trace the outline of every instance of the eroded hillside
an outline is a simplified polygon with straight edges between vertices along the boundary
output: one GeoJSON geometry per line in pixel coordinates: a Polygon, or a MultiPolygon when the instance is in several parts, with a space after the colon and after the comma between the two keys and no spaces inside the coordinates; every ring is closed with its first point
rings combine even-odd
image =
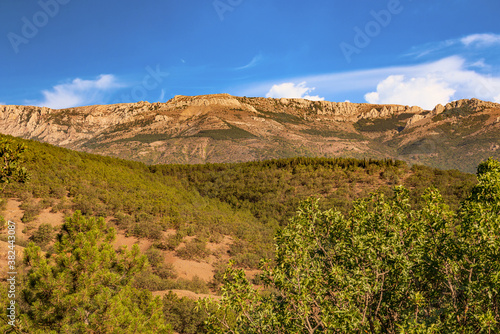
{"type": "Polygon", "coordinates": [[[413,163],[422,163],[439,168],[455,168],[471,172],[481,160],[490,156],[499,158],[500,138],[500,105],[475,99],[455,101],[444,106],[438,105],[431,112],[415,106],[359,104],[345,102],[312,101],[301,99],[280,99],[236,97],[226,94],[193,97],[178,96],[165,103],[142,102],[130,104],[101,105],[58,110],[25,106],[0,106],[0,133],[33,139],[72,149],[135,160],[151,164],[168,163],[200,163],[239,162],[299,156],[397,158],[413,163]]]}

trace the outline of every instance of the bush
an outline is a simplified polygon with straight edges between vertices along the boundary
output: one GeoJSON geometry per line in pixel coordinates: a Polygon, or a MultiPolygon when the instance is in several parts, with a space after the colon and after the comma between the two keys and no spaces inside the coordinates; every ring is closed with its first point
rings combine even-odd
{"type": "Polygon", "coordinates": [[[161,291],[169,289],[170,285],[168,281],[163,279],[154,273],[150,270],[145,270],[134,277],[133,286],[138,289],[145,289],[149,291],[161,291]]]}
{"type": "Polygon", "coordinates": [[[141,238],[146,238],[154,240],[160,240],[163,235],[162,226],[156,221],[148,221],[142,222],[136,222],[132,228],[129,232],[134,236],[141,238]]]}
{"type": "Polygon", "coordinates": [[[178,230],[175,235],[171,235],[166,239],[165,246],[170,250],[175,250],[179,245],[182,241],[184,237],[180,230],[178,230]]]}
{"type": "Polygon", "coordinates": [[[68,214],[69,210],[73,209],[72,208],[72,203],[71,203],[64,197],[62,197],[58,203],[53,206],[52,207],[51,211],[52,213],[61,212],[68,214]]]}
{"type": "Polygon", "coordinates": [[[206,282],[201,279],[197,276],[193,276],[192,280],[182,279],[178,279],[175,281],[170,280],[170,284],[169,289],[175,289],[186,290],[191,291],[197,293],[209,293],[210,291],[206,282]]]}
{"type": "Polygon", "coordinates": [[[35,242],[35,243],[43,248],[44,247],[52,241],[54,237],[54,228],[49,224],[45,223],[40,225],[30,238],[31,241],[35,242]]]}
{"type": "Polygon", "coordinates": [[[5,210],[7,202],[7,199],[5,198],[0,197],[0,211],[5,210]]]}
{"type": "Polygon", "coordinates": [[[19,208],[24,211],[23,218],[22,216],[21,220],[23,223],[28,223],[34,220],[36,217],[41,211],[41,207],[31,199],[32,200],[27,200],[22,203],[19,208]]]}
{"type": "Polygon", "coordinates": [[[54,199],[50,198],[44,198],[39,202],[39,206],[41,210],[46,209],[50,207],[53,207],[55,202],[54,199]]]}
{"type": "Polygon", "coordinates": [[[223,260],[218,260],[214,265],[214,273],[213,277],[209,283],[208,286],[209,284],[210,289],[218,293],[220,292],[220,288],[224,281],[224,275],[228,267],[228,262],[223,260]]]}
{"type": "Polygon", "coordinates": [[[206,247],[206,241],[197,238],[193,240],[186,243],[185,247],[178,249],[176,253],[180,258],[187,260],[196,260],[198,261],[204,259],[212,253],[206,247]]]}
{"type": "Polygon", "coordinates": [[[168,292],[163,298],[163,313],[167,323],[171,324],[177,333],[188,334],[205,333],[205,329],[204,322],[207,317],[206,313],[202,310],[196,308],[196,302],[185,297],[180,298],[172,292],[168,292]]]}
{"type": "Polygon", "coordinates": [[[158,249],[154,247],[150,247],[146,252],[146,255],[150,264],[153,268],[156,268],[164,264],[164,257],[162,252],[158,249]]]}
{"type": "Polygon", "coordinates": [[[156,275],[163,279],[173,279],[177,278],[177,274],[172,264],[168,263],[169,264],[163,264],[155,269],[156,275]]]}
{"type": "Polygon", "coordinates": [[[113,221],[119,229],[124,230],[128,230],[130,226],[134,220],[131,216],[120,211],[119,211],[114,214],[114,219],[113,221]]]}

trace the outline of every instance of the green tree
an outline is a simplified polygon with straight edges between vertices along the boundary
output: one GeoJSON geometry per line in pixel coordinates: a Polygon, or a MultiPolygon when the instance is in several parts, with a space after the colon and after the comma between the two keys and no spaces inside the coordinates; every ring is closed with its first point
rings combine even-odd
{"type": "Polygon", "coordinates": [[[36,244],[42,247],[44,247],[53,240],[54,234],[54,229],[50,224],[44,223],[43,222],[33,234],[30,239],[36,244]]]}
{"type": "Polygon", "coordinates": [[[29,333],[170,333],[170,326],[164,322],[162,311],[162,301],[158,298],[153,298],[149,291],[135,289],[131,285],[134,276],[144,268],[147,263],[146,256],[141,256],[136,245],[129,251],[123,248],[116,252],[111,243],[116,238],[113,228],[107,228],[104,219],[86,218],[78,211],[71,217],[67,218],[54,246],[55,254],[49,258],[42,254],[39,247],[31,243],[25,250],[24,263],[30,267],[22,294],[24,305],[20,315],[19,330],[29,333]]]}
{"type": "MultiPolygon", "coordinates": [[[[500,163],[491,159],[478,166],[478,183],[457,212],[450,211],[436,189],[428,189],[423,196],[421,210],[411,208],[408,189],[396,186],[394,197],[389,199],[380,194],[355,202],[349,215],[345,216],[338,212],[319,210],[317,201],[309,200],[302,204],[296,216],[277,234],[275,264],[263,261],[263,277],[268,293],[259,293],[248,282],[243,271],[230,266],[226,272],[222,301],[218,304],[215,312],[209,312],[208,328],[215,333],[406,333],[500,333],[500,163]]],[[[199,303],[207,308],[214,307],[209,300],[199,303]]]]}
{"type": "Polygon", "coordinates": [[[0,141],[0,190],[3,190],[8,183],[15,182],[25,182],[29,180],[29,176],[26,168],[20,165],[24,162],[24,154],[27,148],[23,143],[15,143],[14,140],[1,138],[0,141]]]}

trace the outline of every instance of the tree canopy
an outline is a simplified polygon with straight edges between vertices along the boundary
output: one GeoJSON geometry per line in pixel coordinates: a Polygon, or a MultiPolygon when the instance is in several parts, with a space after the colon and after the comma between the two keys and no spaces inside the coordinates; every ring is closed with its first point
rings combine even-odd
{"type": "MultiPolygon", "coordinates": [[[[478,183],[459,209],[453,212],[444,203],[438,190],[429,188],[423,196],[423,206],[418,210],[411,207],[407,189],[398,186],[392,199],[380,194],[356,202],[347,216],[333,210],[320,211],[316,200],[306,200],[289,224],[276,235],[275,265],[264,261],[262,278],[266,288],[263,292],[255,290],[249,283],[243,271],[230,267],[226,270],[223,297],[216,311],[211,313],[207,324],[212,333],[313,333],[317,332],[342,333],[500,333],[500,163],[491,159],[478,166],[478,183]]],[[[206,306],[212,302],[205,300],[201,304],[206,306]]]]}

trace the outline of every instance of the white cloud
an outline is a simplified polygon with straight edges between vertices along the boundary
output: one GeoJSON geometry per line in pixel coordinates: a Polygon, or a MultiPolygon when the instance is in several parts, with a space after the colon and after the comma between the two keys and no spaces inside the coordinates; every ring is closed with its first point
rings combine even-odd
{"type": "Polygon", "coordinates": [[[499,103],[500,103],[500,94],[494,98],[494,102],[499,103]]]}
{"type": "Polygon", "coordinates": [[[464,98],[477,98],[487,100],[495,100],[500,88],[500,77],[490,77],[468,69],[463,58],[454,56],[432,63],[410,67],[403,71],[397,71],[380,81],[375,92],[366,93],[365,98],[369,103],[384,103],[395,104],[418,105],[425,109],[431,109],[437,104],[445,104],[453,100],[464,98]]]}
{"type": "Polygon", "coordinates": [[[390,104],[417,105],[425,109],[432,109],[439,103],[444,104],[450,102],[455,90],[449,87],[448,83],[443,81],[439,78],[431,75],[424,77],[406,79],[404,75],[391,75],[377,85],[377,91],[365,94],[365,98],[367,102],[375,104],[390,104]]]}
{"type": "Polygon", "coordinates": [[[495,45],[500,45],[500,35],[494,34],[474,34],[462,38],[460,41],[466,46],[476,45],[478,46],[485,47],[495,45]]]}
{"type": "MultiPolygon", "coordinates": [[[[347,98],[355,102],[362,102],[367,93],[378,93],[378,100],[387,103],[400,103],[404,105],[416,105],[428,108],[435,103],[445,104],[450,100],[455,100],[469,98],[476,98],[489,101],[497,101],[500,97],[500,75],[488,75],[477,72],[477,63],[474,67],[462,57],[458,56],[452,56],[433,62],[404,66],[380,68],[347,72],[333,73],[311,76],[282,79],[286,82],[307,82],[307,86],[314,87],[331,101],[343,101],[347,98]],[[401,86],[398,94],[394,93],[387,89],[381,90],[391,82],[386,81],[391,76],[403,76],[403,80],[399,82],[401,86]],[[437,89],[428,98],[424,93],[429,91],[424,84],[429,84],[437,89]],[[381,86],[380,91],[376,88],[386,80],[385,85],[381,86]],[[415,101],[417,96],[421,98],[415,101]]],[[[274,94],[276,89],[269,90],[273,82],[262,82],[242,89],[234,93],[247,96],[260,96],[274,94]]],[[[376,95],[370,94],[368,98],[375,99],[376,95]]],[[[292,84],[287,84],[291,87],[297,87],[292,84]]]]}
{"type": "Polygon", "coordinates": [[[101,103],[105,93],[121,86],[113,75],[105,74],[107,75],[100,75],[96,80],[84,80],[77,78],[68,83],[57,85],[50,90],[46,90],[42,91],[44,98],[42,101],[35,102],[36,105],[49,107],[54,109],[67,108],[71,107],[101,103]]]}
{"type": "Polygon", "coordinates": [[[291,82],[284,83],[277,85],[273,85],[266,95],[269,99],[270,97],[275,98],[301,98],[310,100],[315,101],[323,101],[324,99],[318,95],[314,96],[310,96],[309,93],[316,89],[307,87],[305,81],[298,84],[297,85],[291,82]]]}

